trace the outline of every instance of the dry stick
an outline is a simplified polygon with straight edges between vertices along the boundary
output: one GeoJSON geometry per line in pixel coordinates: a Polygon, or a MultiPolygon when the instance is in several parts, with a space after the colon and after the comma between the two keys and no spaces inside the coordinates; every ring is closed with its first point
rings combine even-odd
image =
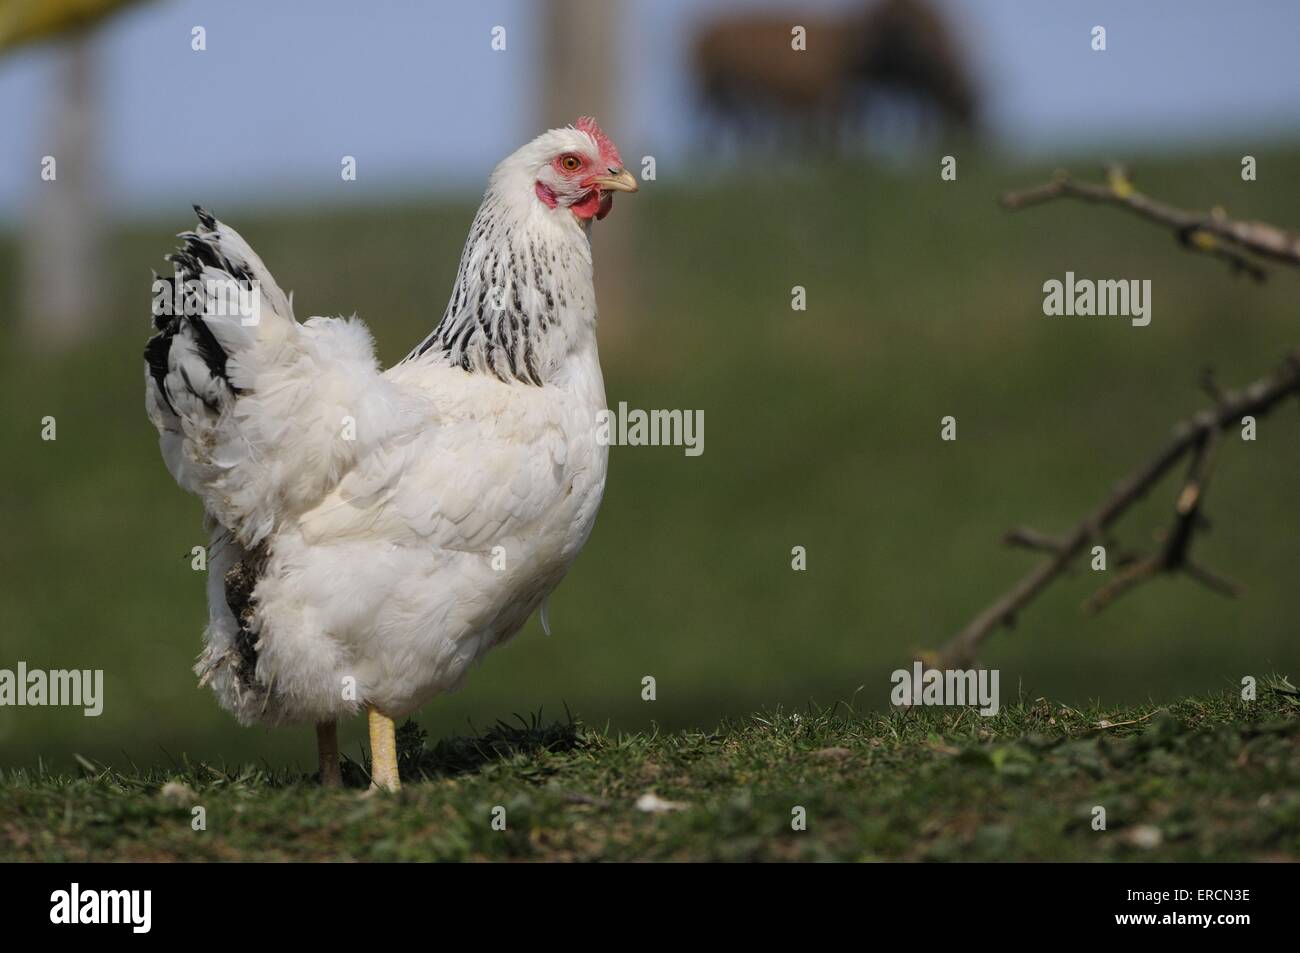
{"type": "Polygon", "coordinates": [[[1004,544],[1042,552],[1058,553],[1064,548],[1061,540],[1043,533],[1031,527],[1022,526],[1011,529],[1003,537],[1004,544]]]}
{"type": "Polygon", "coordinates": [[[1190,249],[1224,258],[1234,270],[1244,271],[1257,281],[1265,280],[1266,270],[1238,252],[1244,252],[1294,265],[1300,265],[1300,234],[1265,222],[1235,220],[1218,210],[1210,213],[1183,210],[1152,199],[1134,189],[1121,169],[1114,168],[1108,184],[1102,185],[1075,180],[1067,171],[1059,170],[1050,182],[1024,190],[1005,192],[999,200],[1006,209],[1017,210],[1064,197],[1117,206],[1172,229],[1180,242],[1190,249]]]}
{"type": "MultiPolygon", "coordinates": [[[[1001,625],[1012,625],[1018,612],[1068,567],[1087,544],[1102,538],[1106,529],[1190,451],[1194,457],[1176,507],[1176,518],[1159,554],[1130,564],[1118,577],[1084,604],[1095,612],[1136,585],[1162,571],[1180,570],[1211,588],[1229,595],[1237,593],[1238,586],[1187,558],[1191,539],[1202,518],[1200,511],[1217,434],[1248,413],[1261,416],[1292,393],[1300,393],[1300,352],[1295,352],[1275,376],[1263,379],[1235,394],[1223,393],[1207,372],[1201,384],[1216,402],[1216,412],[1204,412],[1175,428],[1175,437],[1147,466],[1118,485],[1112,495],[1083,520],[1062,540],[1025,527],[1010,530],[1004,542],[1049,553],[1049,557],[967,624],[939,654],[945,667],[970,664],[984,640],[1001,625]]],[[[1267,273],[1240,251],[1300,266],[1300,235],[1268,223],[1232,221],[1220,209],[1208,214],[1179,209],[1146,197],[1134,188],[1122,166],[1111,165],[1106,186],[1077,181],[1067,171],[1059,170],[1050,182],[1024,190],[1004,192],[999,201],[1006,209],[1017,210],[1064,197],[1117,206],[1171,229],[1187,249],[1216,255],[1260,281],[1267,273]]]]}
{"type": "Polygon", "coordinates": [[[1085,731],[1102,731],[1120,727],[1129,726],[1142,723],[1157,714],[1168,710],[1163,708],[1158,708],[1138,718],[1117,723],[1104,722],[1100,722],[1085,729],[1085,731]]]}
{"type": "Polygon", "coordinates": [[[1219,430],[1206,429],[1191,449],[1192,458],[1183,487],[1176,501],[1174,522],[1159,552],[1136,563],[1117,575],[1083,604],[1086,612],[1095,613],[1105,608],[1117,598],[1140,583],[1162,572],[1186,571],[1192,578],[1225,595],[1237,596],[1241,586],[1191,562],[1189,553],[1192,537],[1202,523],[1201,504],[1208,484],[1212,461],[1219,437],[1219,430]]]}
{"type": "MultiPolygon", "coordinates": [[[[1092,541],[1101,537],[1106,529],[1151,488],[1185,455],[1207,445],[1211,435],[1237,424],[1245,416],[1262,417],[1289,396],[1300,395],[1300,350],[1290,355],[1278,371],[1236,392],[1224,393],[1215,410],[1202,411],[1177,426],[1170,441],[1145,466],[1118,484],[1110,496],[1075,526],[1060,542],[1060,548],[970,621],[941,651],[939,668],[960,668],[971,664],[984,640],[1001,625],[1011,625],[1019,611],[1068,567],[1072,560],[1092,541]]],[[[1198,578],[1212,575],[1199,567],[1191,573],[1198,578]]]]}

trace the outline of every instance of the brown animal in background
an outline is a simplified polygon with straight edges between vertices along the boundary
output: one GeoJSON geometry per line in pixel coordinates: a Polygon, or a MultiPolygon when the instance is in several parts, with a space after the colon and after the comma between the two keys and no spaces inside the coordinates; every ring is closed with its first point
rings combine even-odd
{"type": "Polygon", "coordinates": [[[852,57],[848,36],[837,20],[754,14],[720,20],[700,33],[695,44],[694,67],[699,88],[707,106],[735,126],[742,139],[752,141],[781,125],[791,125],[819,140],[831,133],[851,99],[851,87],[845,83],[845,67],[852,57]],[[796,24],[806,29],[810,51],[792,51],[792,30],[796,24]]]}
{"type": "Polygon", "coordinates": [[[973,127],[977,98],[956,44],[941,16],[922,0],[882,0],[862,12],[843,17],[816,18],[797,14],[750,14],[716,21],[698,34],[693,51],[697,85],[708,107],[732,122],[742,137],[752,141],[774,132],[779,138],[788,128],[824,148],[837,146],[876,92],[907,93],[917,105],[937,113],[945,127],[967,129],[973,127]],[[806,51],[792,50],[792,29],[797,25],[806,28],[806,51]]]}
{"type": "Polygon", "coordinates": [[[974,124],[976,109],[976,95],[957,42],[939,13],[921,0],[885,0],[868,12],[860,36],[863,42],[855,68],[869,86],[892,86],[915,93],[935,104],[950,125],[966,130],[974,124]]]}

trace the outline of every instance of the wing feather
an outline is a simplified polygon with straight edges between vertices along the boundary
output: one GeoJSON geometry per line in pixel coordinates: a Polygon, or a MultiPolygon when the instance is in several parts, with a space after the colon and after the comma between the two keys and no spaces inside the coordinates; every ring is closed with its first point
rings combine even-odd
{"type": "Polygon", "coordinates": [[[370,448],[388,440],[403,424],[402,401],[380,373],[369,331],[356,319],[313,318],[305,323],[295,321],[291,302],[258,256],[236,231],[200,209],[198,229],[181,234],[182,246],[170,257],[174,275],[158,280],[166,294],[155,295],[155,334],[146,347],[146,409],[159,432],[162,455],[178,484],[201,497],[208,512],[245,547],[252,548],[268,536],[283,519],[316,505],[370,448]]]}

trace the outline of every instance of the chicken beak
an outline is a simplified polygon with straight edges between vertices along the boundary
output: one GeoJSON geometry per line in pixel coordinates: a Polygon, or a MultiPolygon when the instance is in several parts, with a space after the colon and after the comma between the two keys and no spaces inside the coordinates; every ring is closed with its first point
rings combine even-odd
{"type": "Polygon", "coordinates": [[[638,184],[634,176],[625,169],[621,169],[611,175],[595,177],[590,183],[602,191],[613,191],[633,193],[638,192],[638,184]]]}

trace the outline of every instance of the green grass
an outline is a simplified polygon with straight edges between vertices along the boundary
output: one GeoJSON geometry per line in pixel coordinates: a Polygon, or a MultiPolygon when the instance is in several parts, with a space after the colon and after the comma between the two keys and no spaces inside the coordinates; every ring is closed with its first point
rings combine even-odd
{"type": "Polygon", "coordinates": [[[1171,705],[1079,709],[1027,696],[988,719],[969,709],[916,709],[877,715],[844,705],[801,712],[782,710],[724,723],[712,731],[610,733],[575,724],[522,719],[477,735],[429,744],[414,722],[403,727],[398,748],[406,783],[399,794],[364,794],[365,762],[345,764],[350,789],[322,791],[311,777],[263,767],[219,767],[183,759],[173,767],[122,771],[86,761],[78,774],[23,770],[0,773],[0,860],[964,860],[1300,860],[1300,694],[1283,678],[1261,685],[1258,701],[1245,703],[1234,693],[1184,699],[1171,705]],[[651,792],[674,807],[661,814],[637,809],[638,799],[651,792]],[[1106,831],[1092,829],[1096,806],[1106,810],[1106,831]],[[191,829],[196,805],[205,811],[206,830],[191,829]],[[791,828],[796,807],[806,811],[806,831],[791,828]],[[504,808],[505,830],[491,825],[496,808],[504,808]]]}
{"type": "MultiPolygon", "coordinates": [[[[855,696],[864,711],[888,705],[889,673],[919,649],[936,648],[1036,558],[998,544],[1006,528],[1025,523],[1059,534],[1153,450],[1172,424],[1203,404],[1199,371],[1212,362],[1225,386],[1253,380],[1300,338],[1296,275],[1279,267],[1265,286],[1232,279],[1218,262],[1181,251],[1169,235],[1113,210],[1063,204],[1010,215],[993,203],[1000,189],[1041,181],[1051,167],[1012,170],[963,154],[958,182],[940,182],[936,168],[909,174],[868,166],[738,175],[714,184],[649,183],[596,229],[595,252],[607,397],[636,407],[704,409],[705,455],[687,459],[678,448],[613,448],[605,502],[590,542],[552,601],[550,639],[533,623],[471,675],[465,691],[430,703],[417,718],[432,737],[449,737],[517,711],[565,711],[618,731],[701,729],[779,705],[788,710],[855,696]],[[1082,276],[1151,278],[1155,313],[1149,329],[1109,320],[1044,318],[1041,283],[1069,269],[1082,276]],[[958,416],[958,442],[939,442],[939,419],[958,416]],[[790,312],[790,287],[807,287],[809,311],[790,312]],[[791,546],[807,546],[808,571],[790,570],[791,546]],[[640,700],[644,676],[657,678],[658,702],[640,700]]],[[[0,667],[104,669],[106,708],[99,719],[55,709],[0,709],[0,765],[74,767],[73,753],[122,768],[180,750],[206,761],[289,763],[305,758],[311,732],[239,729],[196,684],[190,671],[206,617],[203,575],[190,570],[190,547],[204,542],[199,507],[167,477],[144,412],[140,350],[146,335],[149,273],[193,214],[182,206],[164,219],[120,227],[111,244],[98,331],[84,346],[59,356],[33,357],[17,333],[0,334],[0,667]],[[58,441],[39,441],[42,416],[58,417],[58,441]]],[[[1171,701],[1275,670],[1300,672],[1296,407],[1262,421],[1257,442],[1224,441],[1206,506],[1213,531],[1197,539],[1196,558],[1246,585],[1243,599],[1224,599],[1185,579],[1156,580],[1092,619],[1078,611],[1099,580],[1085,568],[1061,580],[989,644],[985,662],[1001,669],[1003,685],[1077,706],[1171,701]]],[[[383,361],[397,360],[439,318],[474,204],[417,200],[389,208],[215,209],[243,231],[295,299],[299,315],[358,312],[375,331],[383,361]]],[[[1246,148],[1173,160],[1126,156],[1139,186],[1168,201],[1198,208],[1220,202],[1234,215],[1300,225],[1300,152],[1253,142],[1246,148]],[[1240,181],[1241,152],[1260,158],[1260,181],[1240,181]]],[[[1142,550],[1168,522],[1175,489],[1164,485],[1124,520],[1120,540],[1142,550]]],[[[0,241],[0,314],[17,314],[16,240],[0,241]]],[[[344,727],[346,745],[360,740],[360,722],[344,727]]]]}

